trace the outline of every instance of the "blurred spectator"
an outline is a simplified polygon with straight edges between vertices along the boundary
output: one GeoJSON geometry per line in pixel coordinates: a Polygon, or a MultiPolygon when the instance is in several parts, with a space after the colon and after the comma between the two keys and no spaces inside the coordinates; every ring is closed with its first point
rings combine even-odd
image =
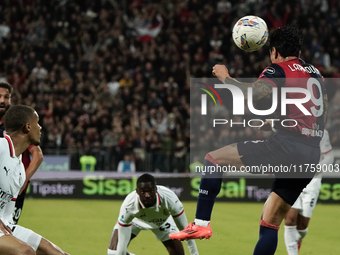
{"type": "Polygon", "coordinates": [[[173,167],[172,160],[173,162],[174,145],[174,141],[169,130],[166,130],[163,135],[161,139],[161,144],[162,159],[161,161],[163,162],[162,172],[172,172],[173,168],[172,165],[173,167]]]}
{"type": "Polygon", "coordinates": [[[326,52],[325,51],[324,47],[320,47],[319,51],[316,52],[314,56],[315,61],[319,61],[317,62],[326,69],[330,68],[330,55],[326,52]]]}
{"type": "Polygon", "coordinates": [[[130,72],[129,71],[125,71],[127,72],[124,72],[124,74],[123,78],[119,80],[119,85],[122,87],[131,87],[133,85],[133,81],[130,76],[130,72]]]}
{"type": "Polygon", "coordinates": [[[186,145],[183,137],[181,133],[180,132],[177,136],[175,143],[174,156],[174,171],[177,172],[185,172],[188,167],[188,166],[185,165],[185,162],[186,158],[185,158],[187,150],[187,146],[186,145]]]}
{"type": "Polygon", "coordinates": [[[163,171],[162,157],[162,153],[161,148],[162,148],[162,144],[160,140],[158,135],[155,132],[152,136],[150,142],[149,140],[150,146],[150,150],[152,162],[150,170],[153,172],[158,172],[163,171]]]}
{"type": "Polygon", "coordinates": [[[69,142],[68,143],[67,152],[70,158],[70,170],[79,170],[81,169],[79,165],[80,152],[79,149],[80,149],[78,144],[76,142],[75,138],[71,137],[69,142]]]}
{"type": "Polygon", "coordinates": [[[2,43],[3,39],[3,38],[7,38],[7,37],[10,32],[10,27],[5,24],[4,20],[3,20],[0,25],[0,43],[2,43]]]}
{"type": "Polygon", "coordinates": [[[37,61],[36,65],[37,66],[33,68],[31,73],[36,75],[37,79],[42,80],[46,79],[48,74],[48,72],[42,65],[41,61],[37,61]]]}
{"type": "Polygon", "coordinates": [[[134,173],[136,171],[136,167],[134,162],[132,161],[131,156],[130,154],[125,154],[124,157],[124,159],[119,162],[118,165],[117,172],[123,173],[122,172],[126,173],[127,172],[134,173]]]}
{"type": "Polygon", "coordinates": [[[156,92],[154,91],[152,91],[150,95],[150,97],[147,102],[149,109],[157,108],[161,106],[163,104],[161,99],[158,97],[156,92]]]}
{"type": "Polygon", "coordinates": [[[169,94],[173,91],[173,90],[178,89],[178,83],[176,82],[175,81],[173,76],[170,76],[167,81],[167,82],[164,83],[164,86],[169,94]]]}
{"type": "Polygon", "coordinates": [[[112,129],[104,135],[103,140],[103,145],[105,153],[104,160],[104,169],[106,170],[110,170],[115,169],[116,165],[117,157],[117,148],[119,136],[116,130],[114,129],[112,129]]]}

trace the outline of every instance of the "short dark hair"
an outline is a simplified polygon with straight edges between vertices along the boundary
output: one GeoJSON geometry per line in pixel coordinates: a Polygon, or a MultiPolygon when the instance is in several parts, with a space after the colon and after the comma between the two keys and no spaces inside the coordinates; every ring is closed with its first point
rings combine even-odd
{"type": "Polygon", "coordinates": [[[146,182],[150,182],[154,185],[156,185],[155,179],[152,175],[148,174],[144,174],[140,176],[137,180],[137,186],[139,183],[146,182]]]}
{"type": "Polygon", "coordinates": [[[13,89],[12,85],[7,82],[0,82],[0,88],[3,88],[8,89],[9,93],[12,94],[13,90],[13,89]]]}
{"type": "Polygon", "coordinates": [[[11,131],[17,131],[21,129],[26,123],[28,123],[33,116],[35,110],[31,107],[23,105],[14,105],[9,108],[6,113],[4,119],[5,130],[8,132],[11,131]]]}
{"type": "Polygon", "coordinates": [[[303,39],[302,34],[299,29],[296,25],[288,25],[281,27],[276,30],[269,35],[269,44],[271,50],[274,46],[275,47],[282,57],[294,56],[298,57],[303,45],[303,39]]]}

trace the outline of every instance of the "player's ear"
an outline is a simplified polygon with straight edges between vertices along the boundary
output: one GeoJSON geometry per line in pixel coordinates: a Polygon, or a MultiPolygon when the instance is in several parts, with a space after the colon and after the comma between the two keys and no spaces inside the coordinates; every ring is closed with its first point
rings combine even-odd
{"type": "Polygon", "coordinates": [[[301,51],[299,51],[298,59],[299,57],[300,59],[301,53],[301,51]]]}
{"type": "Polygon", "coordinates": [[[275,59],[277,58],[277,52],[275,47],[273,47],[268,51],[270,52],[270,56],[272,57],[275,56],[274,60],[275,59]]]}
{"type": "Polygon", "coordinates": [[[23,133],[26,134],[30,132],[31,127],[30,123],[27,122],[23,127],[22,130],[23,133]]]}
{"type": "Polygon", "coordinates": [[[275,59],[277,59],[279,56],[279,54],[275,47],[273,47],[274,55],[275,55],[275,59]]]}

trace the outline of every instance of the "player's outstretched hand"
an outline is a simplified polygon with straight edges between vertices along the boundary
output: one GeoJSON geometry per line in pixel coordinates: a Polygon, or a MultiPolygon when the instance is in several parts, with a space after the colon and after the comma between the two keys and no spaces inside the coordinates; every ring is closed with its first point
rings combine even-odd
{"type": "Polygon", "coordinates": [[[217,64],[213,67],[212,74],[215,76],[220,80],[221,80],[223,83],[225,78],[231,78],[229,74],[229,72],[226,66],[224,65],[217,64]]]}
{"type": "Polygon", "coordinates": [[[0,230],[6,235],[12,235],[12,233],[11,229],[7,226],[0,220],[0,230]]]}

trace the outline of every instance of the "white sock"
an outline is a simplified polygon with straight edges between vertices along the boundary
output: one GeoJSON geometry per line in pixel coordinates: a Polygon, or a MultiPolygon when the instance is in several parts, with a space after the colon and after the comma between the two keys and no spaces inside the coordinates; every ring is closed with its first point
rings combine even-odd
{"type": "Polygon", "coordinates": [[[210,222],[210,221],[203,220],[197,219],[194,220],[195,225],[206,227],[207,227],[210,222]]]}
{"type": "Polygon", "coordinates": [[[108,255],[116,255],[117,253],[117,251],[115,250],[108,249],[107,252],[108,255]]]}
{"type": "Polygon", "coordinates": [[[308,231],[308,228],[307,228],[303,230],[297,230],[300,235],[300,237],[298,241],[298,243],[302,242],[302,240],[306,235],[308,231]]]}
{"type": "Polygon", "coordinates": [[[289,255],[298,255],[298,247],[297,242],[298,244],[298,239],[300,238],[300,234],[298,232],[296,228],[296,226],[284,226],[284,238],[286,247],[288,254],[289,255]]]}
{"type": "MultiPolygon", "coordinates": [[[[108,249],[107,254],[110,255],[117,255],[117,251],[115,250],[108,249]]],[[[127,251],[128,254],[131,255],[136,255],[134,254],[127,251]]]]}

